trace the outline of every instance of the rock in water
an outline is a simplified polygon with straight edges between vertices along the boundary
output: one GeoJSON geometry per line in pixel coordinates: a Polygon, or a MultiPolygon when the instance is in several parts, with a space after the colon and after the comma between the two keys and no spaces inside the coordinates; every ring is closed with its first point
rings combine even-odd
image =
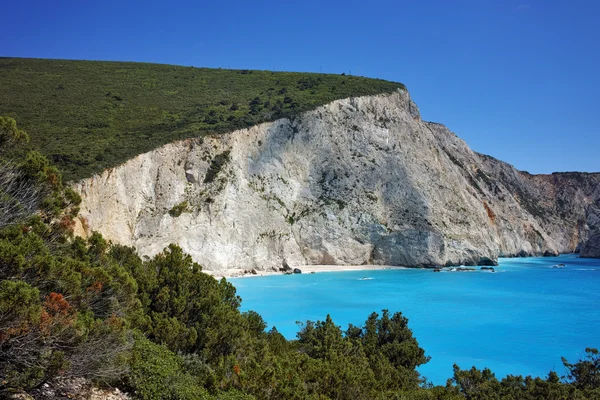
{"type": "Polygon", "coordinates": [[[282,119],[226,134],[176,142],[151,151],[75,185],[83,199],[77,233],[83,236],[97,230],[109,240],[136,248],[141,255],[154,256],[170,243],[177,243],[207,270],[247,269],[261,271],[291,264],[359,265],[370,264],[414,266],[493,265],[499,256],[530,255],[573,251],[589,236],[589,225],[585,223],[589,206],[599,199],[600,174],[567,173],[547,175],[530,175],[494,158],[473,152],[463,141],[441,124],[424,122],[406,90],[389,94],[339,100],[291,119],[282,119]]]}

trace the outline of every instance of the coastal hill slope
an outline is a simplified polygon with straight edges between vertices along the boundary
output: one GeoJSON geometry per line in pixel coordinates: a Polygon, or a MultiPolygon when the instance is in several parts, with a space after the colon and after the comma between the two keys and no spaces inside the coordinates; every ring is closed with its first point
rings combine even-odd
{"type": "Polygon", "coordinates": [[[137,155],[179,139],[231,131],[284,117],[290,117],[340,98],[386,93],[405,87],[399,83],[360,77],[325,74],[213,69],[143,63],[36,59],[0,58],[0,115],[13,117],[25,131],[30,133],[32,146],[42,152],[58,166],[67,180],[81,179],[122,163],[137,155]]]}
{"type": "Polygon", "coordinates": [[[600,256],[600,175],[586,173],[528,174],[494,158],[476,153],[443,125],[423,121],[403,84],[373,79],[338,75],[198,68],[136,63],[0,58],[0,115],[13,116],[31,137],[31,145],[52,159],[71,181],[87,178],[74,185],[84,197],[78,232],[84,236],[96,229],[113,241],[134,246],[142,255],[155,255],[170,243],[178,243],[208,270],[266,269],[309,264],[377,264],[415,266],[470,264],[493,264],[499,256],[556,254],[581,250],[582,256],[600,256]]]}
{"type": "Polygon", "coordinates": [[[74,185],[84,198],[78,231],[83,236],[96,229],[109,239],[134,247],[142,254],[152,256],[171,243],[177,243],[208,270],[225,273],[234,268],[265,270],[308,264],[352,265],[369,264],[420,266],[494,264],[499,256],[551,255],[578,251],[593,231],[600,198],[600,174],[578,173],[531,175],[493,158],[473,152],[465,143],[443,125],[422,121],[418,109],[404,88],[391,93],[337,100],[290,119],[285,118],[224,134],[173,142],[74,185]]]}

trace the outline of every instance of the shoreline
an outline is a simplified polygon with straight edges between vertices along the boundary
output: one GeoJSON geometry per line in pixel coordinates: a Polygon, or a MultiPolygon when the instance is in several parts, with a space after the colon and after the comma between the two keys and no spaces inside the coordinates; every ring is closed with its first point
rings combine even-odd
{"type": "MultiPolygon", "coordinates": [[[[365,265],[305,265],[290,267],[292,270],[296,268],[300,269],[303,274],[308,274],[326,272],[368,271],[378,270],[399,269],[429,269],[433,270],[436,268],[424,267],[412,267],[388,265],[381,265],[367,264],[365,265]]],[[[257,277],[275,275],[284,275],[285,273],[274,269],[264,270],[265,271],[255,270],[256,274],[252,273],[252,270],[236,268],[225,270],[203,270],[203,272],[218,279],[223,278],[229,279],[232,278],[242,278],[257,277]]],[[[576,255],[576,253],[562,253],[558,256],[554,256],[550,257],[546,256],[510,257],[499,257],[499,261],[503,259],[507,260],[537,258],[558,258],[562,256],[569,256],[576,255]]],[[[461,267],[474,268],[478,270],[483,266],[469,266],[462,265],[454,267],[461,267]]],[[[452,267],[440,267],[438,268],[446,269],[452,267]]],[[[494,266],[496,269],[498,266],[494,266]]]]}
{"type": "MultiPolygon", "coordinates": [[[[297,268],[301,270],[303,274],[308,274],[328,272],[367,271],[397,269],[414,269],[410,267],[386,265],[304,265],[291,267],[292,270],[297,268]]],[[[254,274],[250,271],[242,269],[231,269],[224,271],[202,271],[216,278],[224,278],[228,279],[233,278],[246,278],[276,275],[285,275],[285,272],[271,270],[261,271],[256,270],[256,274],[254,274]]]]}

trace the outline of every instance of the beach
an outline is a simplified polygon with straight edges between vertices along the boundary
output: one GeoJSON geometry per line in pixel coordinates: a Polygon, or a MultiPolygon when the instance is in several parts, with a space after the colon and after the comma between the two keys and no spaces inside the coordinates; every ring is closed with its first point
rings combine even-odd
{"type": "MultiPolygon", "coordinates": [[[[307,274],[325,272],[363,271],[368,271],[394,269],[405,269],[408,267],[385,265],[304,265],[300,266],[290,267],[292,272],[295,269],[300,269],[303,274],[307,274]]],[[[272,270],[264,270],[266,271],[254,270],[257,273],[252,272],[253,270],[238,268],[236,269],[230,269],[222,271],[202,271],[217,278],[225,277],[226,278],[253,277],[273,275],[281,275],[285,274],[284,272],[272,270]]]]}

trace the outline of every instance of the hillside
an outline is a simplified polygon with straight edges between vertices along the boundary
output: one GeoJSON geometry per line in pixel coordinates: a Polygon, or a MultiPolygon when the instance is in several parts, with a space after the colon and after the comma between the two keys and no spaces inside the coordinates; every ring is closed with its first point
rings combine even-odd
{"type": "Polygon", "coordinates": [[[401,90],[394,93],[338,100],[292,119],[283,119],[217,136],[174,142],[135,158],[122,165],[74,185],[82,197],[80,235],[95,229],[117,243],[135,247],[140,254],[154,256],[170,243],[176,243],[208,270],[229,274],[235,269],[277,270],[285,265],[359,265],[368,264],[422,266],[492,264],[501,256],[551,255],[579,250],[596,227],[594,218],[600,199],[600,174],[574,173],[531,175],[501,161],[473,152],[467,144],[443,125],[423,121],[407,91],[401,90]]]}
{"type": "Polygon", "coordinates": [[[398,83],[360,77],[325,74],[213,69],[144,63],[0,58],[0,115],[13,117],[31,137],[31,145],[49,157],[61,170],[67,180],[77,180],[122,163],[133,157],[178,139],[231,131],[284,117],[290,117],[342,98],[391,92],[404,86],[398,83]]]}

